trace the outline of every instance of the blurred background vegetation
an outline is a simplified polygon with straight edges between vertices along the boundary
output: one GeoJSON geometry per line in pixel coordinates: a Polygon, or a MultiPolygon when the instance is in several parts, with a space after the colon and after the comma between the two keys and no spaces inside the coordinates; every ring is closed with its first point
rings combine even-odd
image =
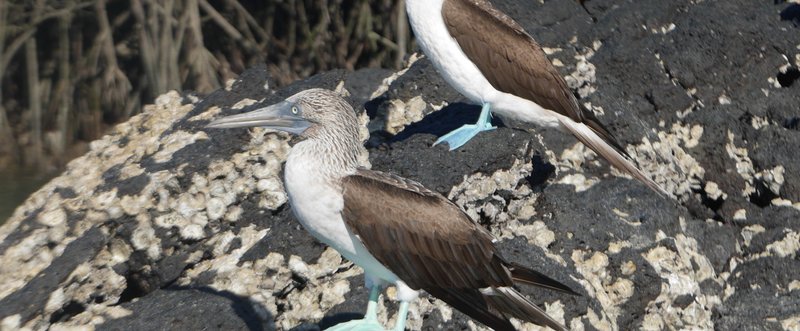
{"type": "Polygon", "coordinates": [[[333,68],[356,69],[366,67],[400,68],[411,46],[411,36],[402,0],[41,0],[16,1],[0,0],[0,156],[0,224],[26,196],[59,171],[71,159],[86,152],[89,142],[103,135],[107,129],[137,113],[142,106],[168,90],[188,90],[203,94],[213,91],[250,66],[266,63],[275,82],[280,85],[333,68]]]}

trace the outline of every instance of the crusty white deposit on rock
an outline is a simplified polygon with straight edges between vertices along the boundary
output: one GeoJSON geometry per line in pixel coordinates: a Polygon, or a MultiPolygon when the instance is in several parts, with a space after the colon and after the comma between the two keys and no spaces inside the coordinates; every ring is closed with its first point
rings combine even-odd
{"type": "MultiPolygon", "coordinates": [[[[90,152],[70,163],[64,173],[30,197],[0,231],[0,330],[88,329],[143,318],[141,301],[168,317],[171,310],[150,299],[161,290],[203,289],[236,298],[237,307],[251,312],[247,326],[286,330],[298,326],[308,327],[340,313],[362,313],[366,297],[361,270],[309,237],[291,216],[281,179],[281,165],[291,147],[289,136],[256,129],[202,131],[208,120],[281,99],[303,88],[324,87],[347,94],[353,84],[362,84],[360,100],[371,100],[370,106],[354,105],[366,129],[362,134],[372,155],[406,155],[374,163],[378,170],[402,173],[446,195],[499,238],[497,243],[508,260],[530,265],[583,293],[582,298],[521,286],[521,290],[555,318],[574,330],[683,329],[797,329],[800,313],[798,271],[800,201],[795,201],[799,155],[771,155],[762,151],[773,140],[787,145],[800,139],[792,126],[799,82],[784,88],[775,78],[787,61],[777,50],[797,53],[791,23],[776,21],[777,4],[750,2],[639,2],[599,9],[597,23],[558,2],[525,3],[500,0],[496,3],[530,29],[543,23],[560,26],[542,33],[541,43],[585,104],[627,145],[627,150],[674,198],[664,199],[615,171],[567,134],[549,130],[520,131],[504,128],[482,133],[455,153],[431,146],[438,128],[459,117],[447,111],[471,109],[435,72],[426,58],[411,58],[409,67],[389,76],[334,71],[270,92],[265,71],[254,70],[202,100],[170,92],[93,144],[90,152]],[[731,22],[743,20],[739,15],[775,20],[753,25],[763,37],[733,38],[740,33],[755,33],[731,22]],[[746,77],[730,72],[729,67],[749,66],[746,77]],[[709,15],[738,18],[719,23],[704,19],[709,15]],[[763,49],[747,41],[768,38],[763,49]],[[639,25],[640,12],[652,19],[639,25]],[[617,17],[621,25],[602,18],[617,17]]],[[[409,329],[486,329],[440,301],[424,295],[410,307],[409,329]]],[[[378,318],[389,326],[396,320],[396,304],[382,303],[378,318]]],[[[241,320],[241,314],[221,314],[220,319],[241,320]]],[[[523,331],[541,329],[514,321],[523,331]]],[[[392,299],[396,293],[390,287],[384,296],[392,299]]]]}
{"type": "MultiPolygon", "coordinates": [[[[175,130],[161,123],[173,123],[186,116],[196,104],[186,103],[177,93],[170,93],[109,135],[92,144],[92,152],[70,163],[67,171],[29,199],[0,231],[4,239],[34,222],[41,226],[3,251],[3,260],[18,262],[0,265],[2,297],[19,290],[63,252],[65,247],[91,227],[100,227],[111,238],[91,260],[77,266],[47,298],[44,307],[31,320],[22,320],[19,314],[3,317],[3,328],[27,327],[31,329],[85,327],[136,314],[117,305],[130,280],[113,269],[131,259],[136,251],[155,263],[175,254],[175,248],[165,244],[164,239],[203,244],[204,250],[186,251],[180,260],[188,266],[180,272],[173,285],[191,287],[199,284],[248,298],[263,321],[273,319],[275,328],[286,329],[325,317],[327,311],[345,302],[351,295],[352,279],[362,271],[328,248],[314,261],[278,252],[266,252],[256,259],[242,258],[273,230],[253,224],[234,229],[225,226],[241,221],[244,213],[242,200],[253,199],[255,207],[266,212],[283,208],[288,201],[280,179],[281,164],[290,149],[287,136],[258,129],[248,130],[242,144],[227,157],[210,161],[205,169],[185,174],[188,164],[178,163],[173,168],[150,173],[140,164],[146,159],[155,164],[165,164],[186,146],[211,139],[205,131],[175,130]],[[145,176],[145,183],[133,195],[103,181],[113,167],[117,182],[145,176]],[[68,319],[51,324],[49,318],[72,302],[81,302],[86,308],[68,319]],[[130,224],[130,237],[114,237],[114,221],[130,224]],[[73,197],[64,199],[57,192],[65,187],[73,190],[73,197]],[[298,288],[297,279],[303,279],[302,288],[298,288]],[[94,300],[101,293],[104,301],[94,300]]],[[[533,170],[530,151],[508,168],[486,173],[465,174],[462,182],[452,188],[448,196],[477,220],[489,220],[488,228],[504,241],[522,237],[528,245],[537,246],[553,264],[567,269],[595,308],[567,315],[569,304],[559,299],[543,304],[549,314],[574,329],[583,329],[585,323],[602,330],[620,329],[617,319],[625,312],[625,303],[638,291],[632,278],[644,266],[613,258],[625,249],[641,249],[640,255],[662,280],[658,296],[648,303],[641,327],[657,330],[674,326],[695,329],[713,329],[712,310],[723,303],[722,293],[703,293],[702,282],[711,281],[732,293],[726,282],[731,272],[716,273],[691,233],[680,233],[672,237],[658,231],[648,240],[656,246],[626,241],[611,242],[605,249],[586,247],[570,251],[552,250],[554,243],[569,242],[536,207],[543,192],[523,183],[533,170]],[[688,295],[694,299],[680,308],[674,302],[688,295]]],[[[651,143],[648,139],[628,150],[643,160],[671,159],[669,164],[648,168],[675,195],[687,201],[703,176],[703,168],[683,150],[702,143],[702,129],[676,123],[667,131],[658,132],[659,141],[651,143]]],[[[581,170],[591,153],[578,144],[556,156],[553,151],[545,151],[559,171],[568,171],[553,182],[575,185],[579,192],[590,190],[601,178],[590,178],[588,186],[581,170]]],[[[408,326],[416,330],[425,326],[425,317],[437,313],[445,324],[452,322],[453,310],[441,301],[423,298],[411,306],[408,326]]],[[[780,240],[767,246],[762,255],[797,256],[797,232],[789,232],[780,240]]],[[[755,177],[745,153],[731,147],[731,155],[739,158],[739,174],[755,177]]],[[[205,112],[192,115],[188,122],[201,124],[220,113],[220,107],[209,107],[205,112]]],[[[764,228],[750,227],[741,231],[746,244],[764,228]]],[[[380,320],[392,324],[396,317],[381,304],[380,320]]],[[[782,171],[777,168],[760,176],[771,176],[779,190],[782,171]]],[[[637,226],[628,213],[614,209],[619,221],[637,226]]],[[[413,115],[391,123],[399,128],[420,118],[413,115]]],[[[246,99],[230,108],[237,109],[257,102],[246,99]]],[[[710,196],[718,189],[710,182],[703,187],[710,196]]],[[[514,323],[524,330],[535,330],[535,325],[514,323]]],[[[788,317],[780,322],[789,326],[797,322],[788,317]]],[[[390,112],[406,113],[411,108],[401,107],[390,112]]],[[[405,104],[400,100],[388,100],[390,104],[405,104]]],[[[469,321],[470,328],[485,329],[469,321]]],[[[392,298],[394,289],[389,289],[386,296],[392,298]]],[[[682,218],[674,220],[682,224],[688,221],[682,218]]]]}
{"type": "Polygon", "coordinates": [[[104,307],[115,302],[125,288],[125,278],[111,269],[116,265],[128,259],[132,251],[138,249],[146,251],[149,256],[155,258],[161,255],[158,239],[153,234],[153,220],[145,211],[176,203],[178,196],[167,193],[175,178],[175,172],[146,173],[137,164],[146,157],[157,161],[167,160],[173,152],[197,141],[209,139],[204,132],[178,130],[164,137],[163,133],[171,128],[172,124],[193,109],[193,103],[184,104],[184,99],[174,91],[158,97],[155,104],[146,106],[143,113],[118,126],[109,134],[91,144],[91,150],[85,155],[70,162],[63,173],[31,196],[0,229],[0,236],[6,240],[15,232],[30,228],[34,222],[42,225],[29,233],[24,239],[9,244],[0,257],[0,280],[0,297],[6,297],[20,289],[61,255],[69,244],[78,239],[90,228],[103,227],[106,233],[114,230],[103,225],[128,217],[136,228],[128,243],[113,239],[89,261],[80,264],[66,276],[61,286],[51,294],[44,310],[32,319],[14,323],[15,316],[3,316],[6,326],[26,327],[36,329],[47,327],[49,316],[72,301],[91,302],[96,294],[102,293],[109,301],[91,308],[97,318],[83,320],[87,323],[102,321],[105,311],[104,307]],[[143,175],[150,179],[136,196],[120,196],[115,188],[105,189],[103,174],[117,167],[120,181],[143,175]],[[66,197],[59,193],[64,190],[72,191],[66,197]]]}
{"type": "MultiPolygon", "coordinates": [[[[64,173],[47,184],[28,199],[0,229],[0,238],[7,239],[14,231],[31,226],[33,220],[44,226],[32,231],[24,240],[7,248],[0,256],[0,260],[8,262],[0,264],[0,279],[9,280],[0,282],[0,298],[17,290],[52,262],[70,242],[81,236],[88,228],[122,217],[127,211],[137,215],[140,210],[139,203],[155,206],[157,202],[152,196],[172,178],[161,174],[145,174],[153,179],[138,198],[124,205],[114,190],[104,192],[101,187],[104,183],[102,174],[111,168],[124,165],[119,172],[122,179],[144,174],[136,164],[144,157],[155,157],[161,159],[169,156],[163,151],[173,151],[198,140],[208,139],[204,132],[177,131],[164,140],[160,137],[176,120],[186,115],[192,108],[192,104],[182,104],[183,98],[174,91],[158,97],[155,104],[146,106],[143,113],[116,127],[111,133],[92,143],[87,154],[72,161],[68,164],[64,173]],[[68,224],[67,213],[81,211],[85,216],[68,224]],[[64,188],[71,189],[75,197],[65,199],[57,191],[64,188]],[[137,143],[120,144],[123,138],[137,143]],[[169,139],[178,136],[183,139],[169,139]]],[[[116,259],[127,259],[125,255],[116,259]]]]}

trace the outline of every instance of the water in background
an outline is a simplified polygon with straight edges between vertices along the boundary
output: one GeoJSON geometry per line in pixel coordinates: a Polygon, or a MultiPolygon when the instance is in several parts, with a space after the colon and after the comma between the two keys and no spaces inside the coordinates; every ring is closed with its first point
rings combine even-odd
{"type": "Polygon", "coordinates": [[[34,167],[30,169],[17,168],[0,170],[0,224],[5,223],[15,210],[29,195],[37,190],[54,176],[54,174],[44,174],[34,167]]]}

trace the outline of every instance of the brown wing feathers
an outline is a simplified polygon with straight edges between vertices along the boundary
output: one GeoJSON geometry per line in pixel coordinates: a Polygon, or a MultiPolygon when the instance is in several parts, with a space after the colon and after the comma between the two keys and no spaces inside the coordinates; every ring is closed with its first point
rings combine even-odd
{"type": "Polygon", "coordinates": [[[488,0],[444,0],[443,17],[448,30],[458,43],[462,50],[476,65],[492,85],[497,90],[531,100],[539,105],[569,118],[576,123],[586,125],[594,133],[578,132],[575,125],[562,125],[581,141],[614,166],[628,173],[662,195],[669,195],[639,169],[624,149],[602,123],[589,111],[581,107],[557,69],[550,63],[542,49],[530,35],[514,20],[494,8],[488,0]],[[490,35],[480,32],[488,30],[494,32],[490,35]]]}
{"type": "Polygon", "coordinates": [[[512,282],[509,271],[500,263],[492,263],[494,251],[490,235],[474,223],[457,207],[441,196],[425,189],[421,185],[387,174],[362,169],[358,174],[345,178],[343,182],[345,202],[343,215],[348,225],[362,240],[373,255],[382,263],[398,273],[406,275],[403,279],[411,287],[420,288],[429,283],[436,286],[479,287],[508,285],[512,282]],[[477,277],[465,271],[465,267],[482,265],[492,267],[477,269],[477,277]]]}
{"type": "Polygon", "coordinates": [[[580,295],[572,290],[572,289],[545,275],[529,268],[512,262],[513,263],[508,263],[508,266],[514,281],[562,292],[573,295],[580,295]]]}
{"type": "Polygon", "coordinates": [[[344,199],[343,218],[352,232],[358,236],[373,256],[392,271],[412,288],[424,290],[490,327],[501,330],[513,329],[507,318],[513,316],[537,323],[553,326],[551,319],[542,317],[543,311],[515,292],[512,287],[515,279],[530,284],[574,294],[569,288],[546,276],[522,266],[505,262],[493,246],[491,234],[473,221],[459,208],[441,195],[426,189],[421,184],[388,174],[359,168],[357,173],[342,179],[344,199]],[[496,297],[490,300],[478,289],[491,289],[507,288],[507,290],[489,292],[496,297]],[[539,312],[528,316],[517,316],[520,311],[539,312]],[[526,305],[516,308],[517,312],[508,311],[508,305],[526,305]]]}
{"type": "Polygon", "coordinates": [[[552,65],[542,49],[531,36],[524,31],[521,26],[508,16],[497,10],[486,0],[444,0],[443,17],[448,30],[458,43],[462,50],[476,65],[493,86],[500,91],[513,94],[533,101],[544,108],[552,110],[570,118],[575,121],[582,122],[584,118],[576,100],[558,71],[552,65]],[[494,31],[489,36],[481,31],[494,31]]]}

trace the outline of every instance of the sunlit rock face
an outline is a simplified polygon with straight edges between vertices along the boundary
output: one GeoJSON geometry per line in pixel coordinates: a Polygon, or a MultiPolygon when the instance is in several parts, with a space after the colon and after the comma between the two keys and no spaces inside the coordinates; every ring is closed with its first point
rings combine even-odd
{"type": "MultiPolygon", "coordinates": [[[[580,298],[522,286],[521,291],[572,330],[700,329],[797,329],[800,324],[800,263],[797,258],[800,247],[800,134],[797,129],[800,83],[786,84],[786,66],[800,67],[800,35],[791,20],[781,21],[779,13],[796,4],[744,1],[587,2],[599,21],[593,23],[577,5],[555,2],[492,1],[535,36],[581,99],[610,128],[636,160],[672,196],[663,198],[611,168],[570,136],[554,130],[512,126],[482,133],[456,152],[448,152],[446,146],[430,147],[436,137],[474,119],[480,111],[448,86],[424,57],[412,56],[405,70],[332,71],[271,91],[264,68],[253,68],[227,87],[203,98],[171,91],[93,144],[90,152],[70,163],[66,171],[28,199],[0,230],[0,329],[93,327],[100,329],[144,329],[167,325],[182,329],[316,329],[361,314],[366,300],[362,271],[310,237],[294,219],[281,180],[282,164],[293,143],[288,136],[259,129],[203,130],[211,119],[252,109],[315,86],[338,90],[352,103],[364,127],[365,165],[411,178],[447,196],[499,238],[498,245],[509,260],[535,267],[583,293],[580,298]]],[[[483,327],[439,301],[426,296],[411,305],[408,327],[412,329],[479,329],[483,327]]],[[[380,308],[379,319],[388,324],[395,320],[396,304],[388,300],[380,308]]],[[[520,329],[533,330],[532,324],[517,324],[520,329]]]]}

